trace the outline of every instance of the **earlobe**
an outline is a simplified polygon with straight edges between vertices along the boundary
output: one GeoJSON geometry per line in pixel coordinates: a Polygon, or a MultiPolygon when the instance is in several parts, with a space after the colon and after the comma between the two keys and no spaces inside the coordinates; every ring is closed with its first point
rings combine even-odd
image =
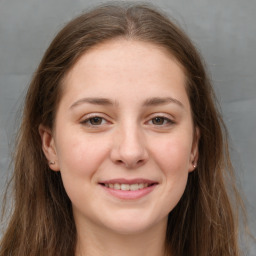
{"type": "Polygon", "coordinates": [[[197,166],[199,155],[199,149],[198,149],[200,137],[200,131],[198,127],[195,128],[193,143],[191,152],[190,167],[189,172],[191,172],[195,170],[197,166]]]}
{"type": "Polygon", "coordinates": [[[59,168],[57,155],[54,138],[50,129],[42,125],[39,125],[39,132],[41,139],[42,145],[42,149],[46,158],[48,162],[49,167],[54,171],[59,171],[59,168]]]}

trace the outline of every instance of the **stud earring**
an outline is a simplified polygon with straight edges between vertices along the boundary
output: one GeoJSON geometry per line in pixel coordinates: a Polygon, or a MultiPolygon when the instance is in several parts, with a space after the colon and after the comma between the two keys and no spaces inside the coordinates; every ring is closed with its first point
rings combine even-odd
{"type": "Polygon", "coordinates": [[[55,161],[50,161],[49,163],[50,165],[54,165],[55,163],[55,161]]]}

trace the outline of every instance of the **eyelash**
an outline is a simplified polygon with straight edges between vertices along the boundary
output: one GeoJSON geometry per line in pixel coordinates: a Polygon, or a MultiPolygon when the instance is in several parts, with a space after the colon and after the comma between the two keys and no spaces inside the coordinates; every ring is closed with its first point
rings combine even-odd
{"type": "Polygon", "coordinates": [[[93,128],[97,128],[109,122],[106,120],[107,119],[99,115],[97,115],[91,114],[93,115],[88,115],[88,117],[80,122],[83,125],[93,128]],[[101,123],[99,124],[92,124],[92,120],[95,119],[96,119],[96,118],[101,120],[101,123]],[[105,123],[103,124],[102,125],[102,120],[105,123]]]}
{"type": "Polygon", "coordinates": [[[169,118],[165,117],[167,116],[159,115],[157,115],[153,117],[147,122],[150,122],[153,126],[161,128],[160,127],[172,126],[171,125],[175,124],[175,122],[169,118]],[[154,124],[153,121],[154,120],[158,119],[157,118],[162,120],[165,123],[161,124],[154,124]]]}
{"type": "MultiPolygon", "coordinates": [[[[89,115],[87,118],[80,122],[81,124],[91,128],[98,128],[110,122],[105,118],[101,116],[96,114],[91,114],[93,115],[89,115]],[[93,119],[100,119],[100,124],[93,124],[93,119]]],[[[176,123],[175,122],[169,118],[166,117],[162,115],[157,115],[149,119],[146,123],[151,123],[149,124],[159,128],[163,127],[167,127],[172,125],[176,123]],[[158,119],[157,118],[162,120],[164,122],[161,124],[154,124],[153,121],[154,120],[158,119]]]]}

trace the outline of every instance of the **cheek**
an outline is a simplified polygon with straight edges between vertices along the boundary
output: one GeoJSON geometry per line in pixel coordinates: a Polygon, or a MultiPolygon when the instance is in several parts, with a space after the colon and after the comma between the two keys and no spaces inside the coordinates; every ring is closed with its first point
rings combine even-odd
{"type": "Polygon", "coordinates": [[[63,136],[59,137],[57,147],[58,159],[60,170],[61,175],[64,187],[73,205],[79,206],[81,201],[87,202],[92,197],[97,196],[91,193],[94,193],[90,189],[92,184],[94,181],[95,174],[100,168],[102,163],[106,157],[108,153],[108,143],[105,141],[104,145],[101,140],[88,136],[86,136],[82,133],[69,134],[65,133],[63,136]],[[89,190],[90,192],[90,197],[87,197],[89,190]]]}
{"type": "Polygon", "coordinates": [[[191,152],[190,141],[188,140],[183,140],[177,137],[178,138],[171,138],[168,140],[163,141],[161,144],[155,151],[156,160],[161,168],[165,175],[174,175],[188,172],[190,160],[191,152]]]}
{"type": "Polygon", "coordinates": [[[108,145],[106,142],[104,143],[100,140],[92,136],[85,136],[82,132],[74,134],[71,135],[67,134],[58,139],[57,151],[58,155],[58,160],[60,167],[61,172],[70,175],[75,176],[92,175],[97,169],[108,153],[108,145]]]}
{"type": "Polygon", "coordinates": [[[190,145],[191,143],[190,137],[186,139],[183,135],[183,139],[179,136],[173,136],[173,138],[169,138],[169,140],[163,140],[160,146],[155,149],[155,160],[161,171],[164,178],[163,179],[164,186],[163,187],[163,198],[166,212],[170,212],[176,205],[179,201],[183,194],[187,183],[187,178],[188,178],[191,149],[190,145]]]}

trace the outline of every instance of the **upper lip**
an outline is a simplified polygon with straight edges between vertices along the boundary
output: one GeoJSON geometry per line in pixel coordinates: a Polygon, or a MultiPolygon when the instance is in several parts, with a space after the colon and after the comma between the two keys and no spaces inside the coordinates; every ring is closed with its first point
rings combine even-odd
{"type": "Polygon", "coordinates": [[[159,182],[152,180],[140,178],[130,179],[120,178],[116,178],[118,179],[103,180],[98,183],[103,184],[115,184],[119,183],[120,184],[138,184],[143,183],[152,184],[156,184],[159,182]]]}

